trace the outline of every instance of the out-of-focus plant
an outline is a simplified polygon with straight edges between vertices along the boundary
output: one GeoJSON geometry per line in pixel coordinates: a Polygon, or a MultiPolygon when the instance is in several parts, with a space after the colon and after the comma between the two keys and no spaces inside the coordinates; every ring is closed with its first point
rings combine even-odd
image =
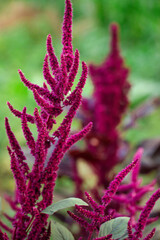
{"type": "MultiPolygon", "coordinates": [[[[124,60],[121,56],[119,48],[118,33],[118,26],[115,24],[111,24],[111,47],[110,52],[105,61],[99,66],[90,65],[90,73],[94,86],[94,92],[92,98],[88,99],[83,99],[81,111],[80,111],[79,115],[83,125],[92,120],[94,124],[92,130],[85,139],[86,145],[86,150],[80,150],[80,149],[71,151],[74,160],[78,163],[78,159],[83,158],[92,168],[98,179],[98,187],[107,187],[113,176],[112,172],[114,167],[124,159],[126,155],[121,146],[125,146],[122,140],[118,129],[117,128],[128,105],[128,97],[127,95],[130,88],[130,85],[127,79],[129,71],[124,65],[124,60]]],[[[79,196],[78,189],[80,192],[80,185],[78,180],[77,182],[78,186],[77,193],[79,196]]]]}

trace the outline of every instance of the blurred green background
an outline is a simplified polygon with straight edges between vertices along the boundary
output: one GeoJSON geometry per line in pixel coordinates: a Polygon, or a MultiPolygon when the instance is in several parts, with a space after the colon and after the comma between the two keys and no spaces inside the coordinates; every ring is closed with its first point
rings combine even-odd
{"type": "MultiPolygon", "coordinates": [[[[102,62],[109,51],[109,24],[116,21],[120,27],[120,34],[122,54],[125,58],[126,64],[130,69],[130,80],[132,84],[132,88],[130,94],[131,103],[130,108],[135,107],[144,100],[156,96],[160,96],[160,0],[125,0],[121,1],[117,0],[72,0],[74,12],[73,25],[73,39],[74,49],[78,48],[81,55],[81,59],[89,63],[93,63],[97,64],[102,62]]],[[[26,77],[34,83],[42,84],[43,80],[42,71],[43,60],[45,55],[46,49],[45,45],[46,37],[49,33],[52,35],[54,48],[58,57],[60,56],[61,48],[61,27],[63,19],[64,5],[64,0],[23,0],[19,1],[9,0],[4,1],[0,0],[0,82],[1,86],[0,91],[0,113],[0,123],[1,129],[0,140],[1,162],[3,159],[3,166],[0,172],[2,177],[10,177],[12,186],[12,178],[7,171],[9,164],[9,158],[6,151],[7,140],[4,127],[4,117],[8,115],[13,130],[20,141],[23,145],[24,141],[20,126],[20,121],[11,115],[5,102],[10,101],[16,109],[22,110],[24,106],[27,106],[28,112],[32,113],[35,106],[32,94],[20,81],[17,70],[20,68],[24,73],[26,77]]],[[[126,138],[135,144],[146,138],[156,137],[160,137],[160,110],[158,110],[151,115],[138,122],[137,128],[127,132],[126,138]]],[[[84,91],[84,96],[90,96],[93,88],[89,79],[84,91]]],[[[9,191],[11,188],[8,181],[1,184],[9,191]]]]}

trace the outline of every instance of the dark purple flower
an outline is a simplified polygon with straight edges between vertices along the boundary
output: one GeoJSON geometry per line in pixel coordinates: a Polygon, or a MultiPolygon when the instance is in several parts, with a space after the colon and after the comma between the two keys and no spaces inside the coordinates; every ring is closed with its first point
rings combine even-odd
{"type": "Polygon", "coordinates": [[[86,192],[85,193],[87,200],[89,204],[90,208],[89,210],[84,207],[76,206],[76,210],[80,216],[75,215],[74,213],[68,212],[71,217],[83,228],[85,229],[88,234],[88,240],[91,239],[92,236],[94,232],[98,233],[101,224],[112,219],[116,217],[116,213],[115,211],[111,211],[111,209],[108,210],[107,207],[116,193],[120,184],[126,175],[134,169],[137,165],[140,160],[143,150],[139,149],[136,153],[134,157],[132,162],[124,169],[118,174],[110,184],[108,188],[105,192],[103,196],[101,198],[101,204],[98,204],[91,196],[91,195],[86,192]],[[90,220],[89,223],[83,218],[86,218],[90,220]]]}
{"type": "Polygon", "coordinates": [[[47,38],[47,53],[44,60],[43,71],[45,82],[42,87],[36,84],[31,83],[24,75],[20,69],[19,74],[22,81],[33,93],[36,102],[40,109],[35,108],[33,116],[28,114],[25,106],[22,112],[15,109],[9,102],[8,107],[15,116],[21,119],[23,133],[30,151],[35,159],[31,170],[26,161],[26,157],[21,148],[10,126],[7,117],[5,123],[7,133],[11,147],[7,147],[11,158],[11,167],[16,183],[16,188],[15,201],[9,198],[7,199],[12,207],[16,212],[12,222],[14,227],[13,234],[13,239],[22,240],[28,237],[27,239],[43,240],[50,238],[50,224],[47,228],[47,223],[48,215],[40,213],[41,211],[52,203],[55,183],[60,162],[66,151],[76,142],[85,136],[91,130],[92,124],[90,123],[79,132],[71,136],[69,136],[73,119],[81,103],[82,95],[82,90],[86,82],[88,70],[86,64],[82,61],[82,74],[76,87],[72,92],[72,86],[79,67],[79,53],[77,49],[73,56],[72,37],[72,6],[70,0],[66,0],[66,5],[62,33],[62,42],[63,48],[59,64],[52,45],[52,40],[49,34],[47,38]],[[65,106],[69,106],[68,112],[64,118],[58,129],[51,133],[52,128],[56,123],[56,117],[60,115],[63,111],[65,106]],[[37,131],[37,139],[35,139],[29,127],[28,122],[36,125],[37,131]],[[54,149],[47,162],[48,150],[54,144],[54,149]],[[40,201],[40,196],[42,196],[40,201]]]}
{"type": "MultiPolygon", "coordinates": [[[[129,183],[120,185],[118,190],[118,194],[114,195],[114,197],[113,198],[116,203],[120,203],[121,207],[125,210],[127,215],[131,218],[131,222],[132,226],[135,226],[137,212],[141,211],[143,208],[144,207],[139,205],[139,204],[144,196],[145,195],[149,192],[154,190],[154,186],[156,182],[154,179],[151,183],[147,184],[149,185],[141,186],[142,179],[141,179],[138,177],[140,168],[141,161],[139,161],[135,168],[133,170],[131,174],[131,178],[129,183]]],[[[157,218],[151,218],[147,219],[147,224],[151,223],[157,220],[157,218]]]]}
{"type": "Polygon", "coordinates": [[[102,201],[105,206],[107,206],[110,202],[118,189],[119,186],[122,181],[129,172],[136,167],[141,158],[143,151],[142,149],[139,149],[136,153],[133,159],[133,162],[130,164],[123,170],[118,174],[110,184],[107,190],[102,198],[102,201]]]}
{"type": "Polygon", "coordinates": [[[144,240],[148,240],[152,239],[153,235],[154,236],[156,229],[154,228],[144,239],[144,240]]]}
{"type": "Polygon", "coordinates": [[[158,189],[150,198],[146,203],[146,204],[141,213],[138,220],[137,225],[136,223],[135,228],[136,232],[135,230],[134,235],[137,239],[138,238],[142,237],[142,232],[144,229],[147,223],[147,220],[156,202],[160,197],[160,189],[158,189]]]}
{"type": "MultiPolygon", "coordinates": [[[[121,148],[121,143],[122,141],[119,132],[117,128],[127,108],[129,102],[128,99],[128,92],[130,88],[130,85],[127,79],[128,78],[129,70],[125,66],[124,58],[122,58],[119,46],[118,31],[118,27],[116,24],[112,24],[110,28],[111,38],[110,51],[104,62],[100,66],[90,65],[89,67],[89,71],[94,87],[93,96],[89,99],[83,99],[81,109],[78,113],[84,127],[88,122],[93,121],[93,127],[92,129],[85,139],[86,147],[84,150],[76,149],[70,151],[72,157],[75,162],[74,167],[75,169],[78,159],[82,158],[90,165],[98,179],[98,188],[107,188],[110,182],[113,178],[113,174],[111,171],[119,162],[125,158],[126,154],[121,157],[119,153],[121,148]]],[[[79,178],[75,173],[75,180],[77,184],[77,197],[83,197],[83,187],[80,183],[79,178]]],[[[72,99],[69,95],[68,102],[72,101],[72,99]]],[[[97,192],[94,188],[92,192],[97,192]]]]}

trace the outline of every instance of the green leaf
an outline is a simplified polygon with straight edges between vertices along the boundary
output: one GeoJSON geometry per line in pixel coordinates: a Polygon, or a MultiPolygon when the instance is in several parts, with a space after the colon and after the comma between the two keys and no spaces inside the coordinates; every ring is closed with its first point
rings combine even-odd
{"type": "Polygon", "coordinates": [[[55,222],[52,222],[51,225],[51,240],[74,240],[74,238],[71,232],[65,227],[59,223],[55,222]]]}
{"type": "Polygon", "coordinates": [[[129,217],[120,217],[113,219],[104,223],[100,226],[99,237],[101,237],[105,236],[109,234],[112,234],[112,238],[115,239],[121,240],[125,239],[128,235],[127,233],[127,229],[128,225],[129,217]]]}
{"type": "Polygon", "coordinates": [[[42,213],[45,213],[51,215],[58,211],[59,210],[64,209],[66,208],[75,206],[75,204],[78,205],[88,206],[88,204],[82,200],[78,198],[66,198],[68,199],[64,199],[52,204],[42,211],[42,213]]]}

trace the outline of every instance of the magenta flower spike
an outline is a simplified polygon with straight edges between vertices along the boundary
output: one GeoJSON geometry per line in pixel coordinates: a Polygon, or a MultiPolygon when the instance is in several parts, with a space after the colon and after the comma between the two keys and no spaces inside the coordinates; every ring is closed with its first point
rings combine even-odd
{"type": "Polygon", "coordinates": [[[48,84],[51,88],[53,92],[54,92],[54,91],[56,84],[55,78],[52,76],[49,70],[48,55],[47,53],[45,58],[44,58],[43,73],[44,78],[47,82],[48,84]]]}
{"type": "Polygon", "coordinates": [[[137,224],[135,225],[135,229],[136,231],[134,233],[135,238],[137,238],[137,239],[142,237],[142,232],[144,229],[146,225],[148,217],[149,217],[150,213],[154,206],[156,202],[160,197],[160,189],[158,189],[150,198],[146,203],[146,204],[141,213],[138,220],[137,224]]]}
{"type": "MultiPolygon", "coordinates": [[[[21,118],[22,117],[22,113],[19,111],[13,108],[13,107],[8,101],[7,104],[10,110],[16,117],[21,118]]],[[[33,124],[34,122],[34,117],[28,114],[26,114],[27,120],[27,121],[33,124]]]]}
{"type": "Polygon", "coordinates": [[[72,38],[72,5],[70,0],[65,0],[66,6],[64,17],[63,26],[62,42],[63,46],[63,50],[62,52],[65,58],[65,60],[67,64],[67,71],[69,72],[73,62],[74,57],[73,55],[72,38]]]}
{"type": "Polygon", "coordinates": [[[66,145],[64,149],[64,151],[66,151],[78,141],[84,137],[89,133],[93,125],[91,122],[87,125],[87,126],[82,129],[79,133],[72,135],[74,136],[69,137],[66,143],[66,145]]]}
{"type": "MultiPolygon", "coordinates": [[[[125,65],[124,59],[121,55],[119,44],[119,30],[117,24],[111,24],[110,29],[110,33],[111,37],[109,54],[101,65],[97,66],[92,64],[89,65],[89,73],[94,86],[93,95],[91,98],[82,99],[82,106],[78,115],[82,123],[82,127],[89,123],[87,122],[93,121],[93,127],[92,129],[85,139],[86,146],[85,149],[71,149],[70,153],[74,161],[74,170],[78,165],[79,159],[83,158],[92,169],[97,178],[98,182],[97,184],[99,189],[108,187],[113,178],[113,173],[112,169],[120,162],[124,160],[128,149],[122,150],[123,141],[119,133],[118,126],[122,119],[123,115],[126,111],[129,103],[128,94],[130,87],[128,80],[129,70],[125,65]],[[126,153],[121,156],[121,152],[126,153]]],[[[83,185],[77,180],[77,196],[83,196],[83,185]]],[[[74,100],[75,95],[73,90],[73,94],[69,95],[64,103],[65,107],[74,100]]],[[[95,198],[99,199],[100,197],[95,185],[92,190],[95,194],[95,198]]],[[[81,179],[78,175],[78,171],[75,171],[75,179],[81,179]]]]}
{"type": "Polygon", "coordinates": [[[86,209],[84,209],[84,208],[77,205],[75,205],[76,211],[82,215],[87,218],[94,219],[92,218],[97,218],[98,220],[98,213],[95,212],[95,213],[86,209]]]}
{"type": "Polygon", "coordinates": [[[79,52],[76,48],[75,55],[75,56],[73,64],[70,72],[68,78],[68,82],[66,88],[65,94],[69,94],[68,93],[71,89],[73,85],[74,80],[77,74],[79,66],[79,52]]]}
{"type": "Polygon", "coordinates": [[[52,40],[51,35],[48,35],[47,40],[47,44],[46,42],[47,48],[47,50],[49,57],[50,64],[53,75],[54,74],[56,73],[57,69],[59,69],[59,65],[58,60],[54,52],[54,50],[52,44],[52,40]]]}
{"type": "Polygon", "coordinates": [[[46,112],[51,115],[56,115],[56,110],[60,110],[55,108],[54,107],[54,106],[49,103],[50,102],[46,100],[40,96],[36,90],[33,90],[34,97],[38,105],[43,109],[45,109],[46,112]]]}
{"type": "Polygon", "coordinates": [[[14,220],[14,218],[9,216],[8,214],[4,213],[3,212],[3,216],[12,223],[14,220]]]}
{"type": "Polygon", "coordinates": [[[25,179],[19,168],[18,162],[16,158],[15,153],[11,151],[11,150],[8,146],[8,151],[11,158],[11,169],[13,173],[16,183],[17,188],[18,190],[18,194],[19,192],[18,197],[20,199],[18,199],[21,205],[23,206],[23,202],[25,201],[26,183],[25,179]]]}
{"type": "Polygon", "coordinates": [[[84,227],[87,231],[92,231],[95,229],[91,226],[93,225],[90,225],[87,221],[86,222],[83,218],[79,217],[73,213],[69,211],[67,211],[70,216],[80,225],[84,227]]]}
{"type": "Polygon", "coordinates": [[[119,45],[118,32],[118,28],[117,24],[112,23],[114,24],[111,25],[110,32],[111,30],[112,40],[110,44],[111,46],[111,54],[117,54],[117,53],[119,50],[119,45]]]}
{"type": "Polygon", "coordinates": [[[124,62],[120,54],[119,46],[118,33],[118,25],[112,23],[110,29],[111,35],[110,52],[108,56],[104,62],[101,66],[90,65],[90,72],[91,78],[95,87],[94,92],[94,96],[96,100],[95,114],[96,130],[103,135],[107,134],[110,138],[116,134],[116,127],[119,123],[122,115],[125,111],[128,104],[127,92],[129,91],[130,85],[127,80],[128,75],[129,71],[125,66],[124,68],[124,62]]]}
{"type": "MultiPolygon", "coordinates": [[[[10,228],[5,224],[1,221],[0,222],[0,227],[4,228],[3,229],[11,234],[13,233],[11,232],[13,232],[11,228],[10,228]]],[[[2,235],[2,232],[0,232],[0,237],[1,235],[4,237],[6,237],[6,234],[5,233],[2,235]]],[[[2,237],[2,239],[3,239],[3,238],[2,237]]]]}
{"type": "MultiPolygon", "coordinates": [[[[115,195],[118,189],[120,184],[126,175],[134,169],[140,160],[143,152],[143,149],[140,148],[136,153],[133,158],[133,161],[124,169],[118,174],[110,184],[104,195],[101,198],[101,202],[102,204],[97,203],[91,196],[89,193],[85,192],[86,197],[89,204],[90,209],[89,210],[84,207],[76,206],[76,210],[80,216],[80,217],[75,215],[74,213],[69,212],[69,214],[73,219],[79,223],[81,227],[85,229],[86,233],[88,233],[88,238],[85,239],[89,240],[93,238],[90,237],[95,235],[93,234],[98,231],[102,223],[103,223],[121,215],[116,212],[115,210],[107,208],[109,203],[111,202],[115,195]],[[83,218],[87,218],[91,221],[87,224],[85,219],[83,218]]],[[[132,240],[132,238],[130,238],[135,236],[132,233],[132,226],[130,221],[128,227],[128,228],[130,239],[132,240]]]]}
{"type": "Polygon", "coordinates": [[[16,155],[18,163],[19,163],[19,167],[25,179],[26,174],[28,174],[29,168],[25,161],[26,159],[26,158],[16,138],[15,137],[14,133],[11,131],[11,127],[10,127],[8,119],[6,117],[5,121],[5,125],[8,137],[9,138],[10,144],[16,155]]]}
{"type": "Polygon", "coordinates": [[[154,228],[144,239],[144,240],[148,240],[152,239],[153,235],[154,236],[156,229],[154,228]]]}
{"type": "MultiPolygon", "coordinates": [[[[135,233],[135,229],[133,234],[132,228],[133,230],[133,227],[130,222],[129,220],[128,225],[128,239],[126,240],[141,240],[142,238],[142,231],[141,233],[141,237],[136,235],[135,233]]],[[[152,239],[152,238],[154,235],[156,231],[156,228],[153,228],[151,232],[144,238],[142,239],[144,240],[148,240],[152,239]]]]}
{"type": "MultiPolygon", "coordinates": [[[[6,131],[10,142],[11,148],[7,147],[11,158],[11,167],[17,188],[14,200],[7,196],[6,199],[9,203],[12,209],[16,212],[12,222],[13,227],[12,234],[12,240],[23,240],[25,239],[46,240],[50,238],[50,233],[51,229],[47,222],[48,218],[48,214],[41,214],[41,211],[51,204],[53,200],[53,193],[58,170],[60,162],[66,151],[76,142],[85,136],[91,130],[92,124],[90,123],[79,132],[69,136],[73,119],[81,103],[82,95],[82,90],[85,84],[87,77],[87,65],[82,61],[82,73],[78,83],[73,91],[72,88],[79,66],[79,53],[77,49],[73,56],[72,37],[72,6],[70,0],[66,0],[65,12],[62,32],[63,32],[62,40],[63,48],[59,63],[53,48],[52,43],[51,34],[47,38],[47,53],[44,60],[43,67],[43,76],[46,81],[41,88],[38,84],[31,83],[24,75],[20,69],[19,72],[20,77],[25,86],[32,91],[36,102],[40,109],[35,108],[33,115],[28,114],[26,107],[21,111],[14,109],[10,103],[7,103],[10,110],[15,116],[21,119],[23,133],[27,144],[34,159],[32,168],[30,169],[26,161],[26,157],[15,136],[11,129],[7,117],[5,121],[6,131]],[[69,106],[68,112],[64,118],[59,128],[50,133],[56,123],[56,117],[63,112],[65,105],[69,106]],[[28,122],[36,125],[37,131],[37,140],[33,135],[29,127],[28,122]],[[48,149],[53,146],[53,151],[47,161],[48,149]]],[[[1,227],[5,229],[5,226],[1,223],[1,227]]],[[[5,235],[2,235],[5,240],[5,235]]]]}
{"type": "Polygon", "coordinates": [[[135,168],[133,170],[131,176],[131,181],[133,184],[137,183],[138,178],[139,174],[140,167],[141,163],[141,161],[139,161],[135,168]]]}
{"type": "Polygon", "coordinates": [[[120,184],[127,174],[137,165],[141,158],[143,152],[144,151],[140,148],[136,153],[134,156],[133,160],[125,169],[120,172],[110,184],[107,190],[102,198],[102,203],[103,201],[104,206],[107,206],[110,202],[112,199],[112,198],[115,194],[120,184]]]}
{"type": "Polygon", "coordinates": [[[17,197],[15,200],[10,197],[11,196],[5,195],[5,199],[6,201],[9,205],[12,210],[17,212],[21,209],[17,206],[17,200],[16,202],[17,197]]]}
{"type": "Polygon", "coordinates": [[[64,106],[68,106],[68,105],[72,104],[75,99],[77,94],[79,91],[82,92],[82,90],[86,82],[88,71],[87,65],[83,62],[82,63],[82,73],[78,83],[74,91],[72,92],[71,93],[66,99],[64,102],[64,106]]]}
{"type": "MultiPolygon", "coordinates": [[[[138,179],[140,178],[138,177],[140,168],[141,161],[139,161],[133,170],[131,174],[130,181],[128,184],[123,184],[119,186],[118,191],[118,195],[114,195],[113,198],[116,203],[120,204],[123,209],[126,213],[131,219],[131,223],[134,228],[136,223],[136,218],[137,212],[141,211],[143,210],[143,206],[140,206],[142,199],[146,194],[154,190],[154,187],[156,183],[156,181],[154,180],[150,183],[147,185],[141,186],[142,179],[138,179]]],[[[157,220],[157,218],[151,218],[147,219],[147,224],[149,224],[157,220]]]]}
{"type": "Polygon", "coordinates": [[[35,91],[37,91],[40,95],[44,96],[45,99],[52,101],[54,99],[54,95],[53,94],[49,92],[49,90],[44,87],[43,88],[38,86],[38,85],[32,83],[28,80],[27,80],[21,70],[18,70],[20,77],[22,81],[28,88],[34,92],[35,91]]]}
{"type": "Polygon", "coordinates": [[[128,233],[128,239],[130,240],[134,240],[133,231],[132,233],[132,229],[131,218],[128,223],[128,229],[127,227],[128,233]]]}
{"type": "Polygon", "coordinates": [[[23,133],[26,140],[26,142],[28,146],[30,149],[31,154],[34,156],[35,154],[35,141],[33,137],[32,133],[29,128],[28,126],[26,112],[26,106],[23,110],[21,118],[22,126],[23,133]]]}
{"type": "MultiPolygon", "coordinates": [[[[100,210],[100,206],[99,205],[91,196],[88,192],[85,192],[85,195],[88,201],[88,202],[95,212],[98,212],[100,210]]],[[[103,209],[104,211],[104,208],[103,209]]]]}
{"type": "Polygon", "coordinates": [[[8,238],[7,234],[2,232],[0,228],[0,239],[3,240],[9,240],[9,238],[8,238]]]}

